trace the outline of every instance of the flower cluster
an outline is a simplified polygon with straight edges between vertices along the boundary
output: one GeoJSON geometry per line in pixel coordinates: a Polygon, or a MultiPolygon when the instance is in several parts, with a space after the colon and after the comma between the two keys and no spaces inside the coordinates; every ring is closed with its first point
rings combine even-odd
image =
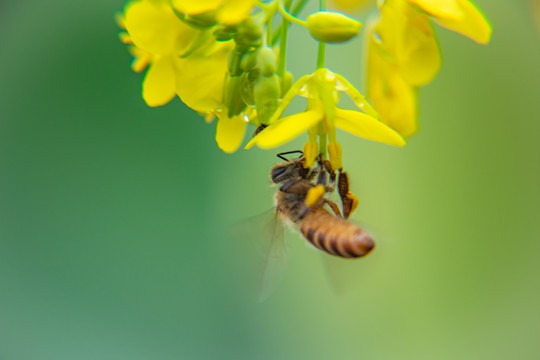
{"type": "MultiPolygon", "coordinates": [[[[335,169],[341,169],[341,147],[337,140],[336,128],[367,139],[398,146],[406,144],[403,138],[416,132],[418,89],[433,79],[440,67],[441,57],[432,22],[467,36],[481,44],[489,41],[491,29],[483,16],[469,0],[378,0],[378,13],[366,22],[367,94],[363,95],[341,75],[325,67],[326,44],[344,43],[360,34],[364,25],[347,14],[326,9],[326,1],[320,0],[320,9],[302,19],[298,17],[308,0],[130,0],[119,17],[120,39],[128,45],[133,58],[132,69],[137,72],[146,71],[142,86],[142,97],[149,106],[162,106],[178,96],[185,104],[205,117],[208,122],[217,117],[216,142],[224,152],[235,152],[242,143],[248,124],[252,124],[257,131],[245,148],[256,145],[264,149],[277,147],[305,133],[308,139],[304,147],[306,166],[311,166],[318,156],[329,159],[335,169]],[[302,26],[320,46],[312,73],[302,74],[295,82],[293,75],[287,71],[287,52],[288,30],[291,24],[302,26]],[[307,98],[307,109],[303,112],[283,117],[284,111],[296,96],[307,98]],[[357,109],[343,109],[337,105],[342,94],[349,95],[357,109]]],[[[334,0],[344,10],[367,5],[370,0],[334,0]]]]}

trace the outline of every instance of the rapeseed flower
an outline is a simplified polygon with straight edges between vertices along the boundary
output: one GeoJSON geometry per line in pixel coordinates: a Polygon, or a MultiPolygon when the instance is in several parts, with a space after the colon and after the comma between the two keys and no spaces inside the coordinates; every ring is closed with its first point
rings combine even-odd
{"type": "Polygon", "coordinates": [[[317,136],[319,136],[319,147],[323,146],[321,153],[326,153],[325,145],[328,140],[328,148],[332,164],[336,169],[341,168],[341,148],[336,140],[336,127],[354,135],[367,139],[381,142],[392,145],[402,146],[406,143],[399,134],[378,120],[378,114],[360,93],[345,78],[325,68],[320,68],[310,75],[306,75],[297,81],[289,91],[270,120],[270,125],[258,134],[247,144],[246,149],[258,144],[260,148],[267,149],[277,147],[293,139],[307,131],[309,139],[305,147],[306,167],[312,166],[317,155],[317,136]],[[279,118],[295,95],[300,95],[307,98],[308,103],[306,111],[299,113],[279,118]],[[340,91],[350,96],[361,111],[340,109],[337,105],[340,91]]]}
{"type": "Polygon", "coordinates": [[[256,0],[172,0],[171,3],[174,8],[180,12],[187,15],[198,15],[208,13],[215,16],[217,24],[218,23],[226,25],[235,25],[246,19],[257,2],[256,0]]]}
{"type": "Polygon", "coordinates": [[[217,42],[210,37],[208,33],[191,27],[179,19],[166,1],[139,0],[129,3],[126,7],[122,21],[127,34],[122,36],[124,42],[132,42],[131,52],[135,59],[132,66],[135,71],[139,72],[148,67],[142,86],[142,93],[144,101],[150,106],[162,106],[178,95],[186,105],[201,113],[208,113],[214,110],[221,101],[224,79],[227,69],[227,57],[232,48],[231,44],[217,42]]]}
{"type": "Polygon", "coordinates": [[[337,8],[342,9],[346,11],[354,10],[354,9],[362,7],[372,3],[375,3],[375,0],[332,0],[332,2],[337,8]]]}
{"type": "MultiPolygon", "coordinates": [[[[177,96],[188,106],[204,116],[207,122],[217,117],[216,142],[223,151],[230,153],[240,147],[249,123],[257,127],[254,137],[245,148],[257,146],[267,149],[282,145],[303,133],[309,135],[304,150],[307,166],[311,166],[317,157],[328,158],[335,169],[341,168],[342,149],[336,138],[336,128],[367,139],[399,146],[406,144],[401,136],[409,136],[416,131],[418,89],[431,81],[440,69],[441,61],[440,49],[433,28],[432,21],[481,43],[489,42],[491,29],[483,16],[469,0],[378,0],[379,17],[367,24],[367,93],[374,106],[342,76],[324,67],[326,44],[343,43],[358,36],[363,24],[346,14],[325,10],[325,1],[321,1],[321,9],[303,19],[296,17],[308,0],[130,0],[120,17],[121,41],[127,44],[133,57],[131,68],[137,72],[146,71],[142,85],[142,97],[149,106],[162,106],[177,96]],[[293,85],[293,75],[287,71],[287,44],[289,24],[304,26],[319,45],[315,72],[303,76],[293,85]],[[307,97],[307,109],[303,112],[283,117],[283,112],[296,95],[307,97]],[[338,101],[343,92],[351,97],[359,109],[348,110],[338,107],[338,101]],[[281,25],[275,21],[281,15],[281,25]]],[[[372,0],[333,0],[337,7],[350,8],[376,2],[372,0]]]]}
{"type": "Polygon", "coordinates": [[[417,90],[431,81],[439,71],[441,63],[440,48],[430,19],[449,29],[467,36],[480,43],[488,43],[491,33],[491,28],[481,13],[468,0],[386,0],[379,5],[380,13],[378,19],[367,25],[368,50],[367,55],[367,93],[381,115],[380,119],[406,137],[417,132],[417,90]]]}

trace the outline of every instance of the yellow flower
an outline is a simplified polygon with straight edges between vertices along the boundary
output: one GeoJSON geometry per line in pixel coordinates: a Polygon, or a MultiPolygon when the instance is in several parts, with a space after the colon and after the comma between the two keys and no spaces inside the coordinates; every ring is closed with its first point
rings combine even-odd
{"type": "Polygon", "coordinates": [[[375,2],[375,0],[332,0],[336,7],[345,10],[352,10],[356,8],[362,7],[375,2]]]}
{"type": "Polygon", "coordinates": [[[216,131],[216,141],[220,149],[227,153],[231,153],[237,150],[241,144],[245,134],[246,127],[250,120],[250,116],[244,113],[231,117],[228,116],[226,111],[217,113],[218,121],[216,131]]]}
{"type": "Polygon", "coordinates": [[[176,57],[187,48],[192,38],[196,36],[198,31],[181,22],[166,2],[162,1],[138,0],[129,3],[125,8],[123,24],[130,37],[131,41],[136,48],[130,51],[139,59],[144,58],[146,61],[135,61],[140,63],[135,69],[141,71],[149,64],[143,83],[143,89],[142,94],[144,99],[149,106],[159,106],[168,103],[176,94],[176,84],[175,80],[176,68],[176,57]]]}
{"type": "Polygon", "coordinates": [[[246,125],[253,113],[240,115],[229,118],[223,110],[223,91],[225,79],[228,70],[227,59],[234,46],[233,42],[216,42],[211,36],[211,32],[205,32],[193,28],[178,19],[166,0],[138,0],[128,4],[124,16],[119,19],[119,25],[128,32],[119,34],[122,41],[131,45],[130,52],[134,57],[131,68],[139,73],[148,67],[143,83],[142,90],[143,98],[149,106],[158,106],[166,104],[176,95],[189,107],[206,116],[207,122],[211,121],[214,116],[218,117],[216,140],[222,150],[229,153],[234,151],[239,147],[244,136],[246,125]]]}
{"type": "Polygon", "coordinates": [[[197,15],[213,11],[216,12],[216,18],[217,22],[226,25],[234,25],[239,23],[245,19],[249,14],[252,8],[256,5],[257,1],[255,0],[172,0],[172,6],[179,12],[189,15],[197,15]]]}
{"type": "Polygon", "coordinates": [[[135,59],[132,66],[135,71],[142,71],[148,65],[149,67],[143,81],[142,92],[143,98],[149,106],[158,106],[166,104],[178,94],[184,103],[195,110],[202,113],[208,113],[217,108],[221,102],[224,78],[227,70],[227,57],[232,48],[232,44],[215,42],[209,34],[193,28],[180,20],[174,13],[167,1],[153,0],[139,0],[128,3],[122,23],[130,37],[123,36],[123,40],[132,42],[133,46],[130,50],[135,59]]]}
{"type": "Polygon", "coordinates": [[[345,79],[341,75],[334,73],[327,69],[322,68],[309,75],[304,76],[297,81],[285,96],[274,114],[269,120],[270,125],[262,131],[247,144],[246,149],[256,145],[264,149],[280,146],[307,131],[309,139],[306,149],[310,150],[306,156],[308,166],[313,162],[316,155],[313,150],[317,135],[326,143],[326,137],[331,145],[331,153],[340,155],[334,159],[334,163],[340,163],[341,150],[336,147],[336,127],[355,135],[368,139],[402,147],[406,143],[399,134],[378,120],[378,114],[358,91],[345,79]],[[279,118],[292,99],[297,94],[308,98],[307,111],[279,118]],[[345,110],[338,107],[339,91],[348,94],[362,111],[345,110]]]}
{"type": "Polygon", "coordinates": [[[207,114],[212,112],[221,106],[223,99],[223,91],[226,73],[227,73],[227,61],[229,53],[234,47],[231,42],[215,42],[213,45],[198,51],[187,57],[176,60],[176,92],[181,99],[186,105],[200,113],[207,114]]]}
{"type": "Polygon", "coordinates": [[[367,61],[367,92],[381,116],[381,120],[406,137],[415,133],[417,129],[417,94],[418,88],[427,84],[435,77],[441,66],[440,49],[430,19],[450,29],[461,33],[482,44],[490,40],[491,29],[485,19],[468,0],[386,0],[380,7],[380,16],[378,20],[367,25],[368,42],[367,61]]]}
{"type": "Polygon", "coordinates": [[[433,19],[437,24],[468,37],[477,42],[483,44],[487,44],[490,39],[492,31],[491,27],[484,16],[473,3],[467,0],[408,0],[409,3],[416,5],[433,17],[433,19]]]}
{"type": "Polygon", "coordinates": [[[396,64],[385,60],[378,51],[373,50],[374,45],[370,45],[370,49],[367,56],[367,66],[369,70],[367,81],[368,96],[379,112],[381,121],[400,133],[402,136],[407,137],[413,134],[417,131],[417,96],[418,88],[406,81],[396,64]]]}

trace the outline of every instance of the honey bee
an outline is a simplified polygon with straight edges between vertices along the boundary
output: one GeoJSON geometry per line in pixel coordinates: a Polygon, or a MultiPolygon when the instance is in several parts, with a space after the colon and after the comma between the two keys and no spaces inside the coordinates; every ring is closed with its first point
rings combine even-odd
{"type": "Polygon", "coordinates": [[[310,169],[304,167],[304,160],[302,156],[296,159],[289,160],[282,155],[294,153],[301,153],[301,150],[277,154],[284,162],[275,165],[270,172],[272,182],[277,185],[281,185],[275,196],[276,211],[279,216],[299,230],[306,239],[315,247],[333,256],[344,258],[357,258],[365,256],[373,250],[375,243],[369,234],[359,226],[346,220],[354,209],[356,198],[349,191],[348,173],[338,170],[339,174],[337,181],[339,194],[342,200],[343,210],[343,216],[336,203],[326,198],[326,195],[336,191],[336,175],[329,162],[319,160],[317,166],[310,169]],[[309,206],[306,200],[308,193],[316,187],[323,191],[314,203],[309,206]],[[329,206],[333,214],[325,208],[325,204],[329,206]]]}

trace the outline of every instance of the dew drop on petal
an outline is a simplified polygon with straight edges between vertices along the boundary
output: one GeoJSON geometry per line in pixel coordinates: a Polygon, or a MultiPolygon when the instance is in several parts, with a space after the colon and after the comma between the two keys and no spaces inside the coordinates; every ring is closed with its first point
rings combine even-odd
{"type": "Polygon", "coordinates": [[[381,44],[382,42],[382,40],[379,33],[375,31],[373,34],[373,38],[377,43],[381,44]]]}

